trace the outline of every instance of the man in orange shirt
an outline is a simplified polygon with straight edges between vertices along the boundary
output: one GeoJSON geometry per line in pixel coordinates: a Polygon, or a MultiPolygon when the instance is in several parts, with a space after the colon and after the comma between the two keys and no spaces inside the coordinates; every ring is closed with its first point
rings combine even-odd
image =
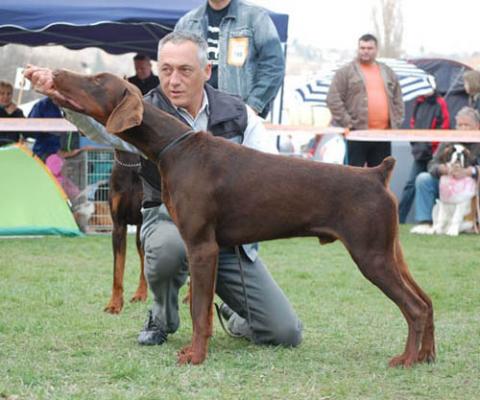
{"type": "MultiPolygon", "coordinates": [[[[359,39],[356,59],[339,69],[334,77],[327,96],[327,104],[332,115],[332,124],[353,130],[364,129],[394,129],[400,127],[404,116],[404,106],[400,86],[395,74],[387,65],[376,61],[378,47],[376,37],[370,34],[365,34],[359,39]]],[[[356,166],[377,166],[383,159],[391,154],[391,142],[366,142],[348,141],[348,164],[356,166]]]]}

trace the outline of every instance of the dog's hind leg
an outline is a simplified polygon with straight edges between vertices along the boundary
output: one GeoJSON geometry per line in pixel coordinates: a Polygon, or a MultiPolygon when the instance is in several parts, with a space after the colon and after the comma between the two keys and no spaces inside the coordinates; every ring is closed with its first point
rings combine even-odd
{"type": "Polygon", "coordinates": [[[147,298],[147,284],[144,273],[144,253],[143,249],[141,245],[140,234],[141,224],[138,224],[136,231],[136,246],[140,261],[140,268],[139,283],[137,288],[130,301],[131,302],[136,302],[140,301],[145,302],[147,298]]]}
{"type": "Polygon", "coordinates": [[[434,330],[434,320],[433,305],[431,299],[420,287],[415,281],[412,276],[405,261],[402,248],[400,242],[397,237],[395,244],[395,254],[400,270],[405,281],[417,294],[426,304],[428,308],[427,315],[427,320],[424,333],[422,338],[422,342],[418,358],[418,362],[434,362],[436,357],[434,330]]]}
{"type": "Polygon", "coordinates": [[[350,248],[351,253],[360,270],[365,277],[378,287],[399,307],[407,322],[408,328],[408,334],[404,353],[391,359],[389,366],[400,366],[409,367],[418,362],[419,350],[422,339],[428,319],[428,305],[407,282],[404,277],[398,262],[393,255],[393,248],[389,251],[384,250],[380,251],[378,250],[365,252],[361,247],[355,246],[358,250],[350,248]]]}

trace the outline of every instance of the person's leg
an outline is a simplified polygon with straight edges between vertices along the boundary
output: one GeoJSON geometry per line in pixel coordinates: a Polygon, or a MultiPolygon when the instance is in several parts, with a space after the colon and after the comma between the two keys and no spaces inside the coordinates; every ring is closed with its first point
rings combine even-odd
{"type": "Polygon", "coordinates": [[[374,167],[380,165],[383,160],[387,157],[391,155],[391,142],[369,142],[367,156],[367,166],[374,167]]]}
{"type": "Polygon", "coordinates": [[[217,280],[216,291],[220,298],[233,309],[234,313],[228,321],[228,326],[232,333],[241,335],[258,344],[267,344],[289,346],[296,346],[302,341],[302,325],[291,305],[283,292],[274,280],[260,259],[258,258],[253,262],[240,250],[241,254],[248,308],[250,312],[251,325],[248,321],[248,316],[238,260],[233,249],[222,249],[220,253],[217,280]]]}
{"type": "Polygon", "coordinates": [[[369,142],[353,141],[347,141],[348,165],[352,166],[356,166],[363,167],[366,161],[366,157],[367,143],[369,142]]]}
{"type": "Polygon", "coordinates": [[[415,221],[422,223],[430,223],[432,220],[432,210],[436,200],[439,195],[439,180],[427,172],[422,172],[417,177],[415,183],[415,221]]]}
{"type": "Polygon", "coordinates": [[[145,254],[145,276],[153,296],[153,305],[147,322],[138,339],[140,344],[162,344],[160,343],[149,343],[156,340],[150,336],[155,336],[155,330],[161,330],[165,335],[176,331],[179,326],[178,303],[178,293],[181,286],[186,282],[188,270],[185,246],[176,226],[162,209],[158,207],[142,210],[143,220],[141,231],[141,239],[145,254]]]}
{"type": "Polygon", "coordinates": [[[427,167],[427,162],[425,161],[414,160],[410,172],[409,177],[403,189],[401,197],[399,204],[399,219],[402,224],[406,222],[407,217],[409,213],[415,197],[415,182],[417,175],[421,173],[426,171],[427,167]]]}

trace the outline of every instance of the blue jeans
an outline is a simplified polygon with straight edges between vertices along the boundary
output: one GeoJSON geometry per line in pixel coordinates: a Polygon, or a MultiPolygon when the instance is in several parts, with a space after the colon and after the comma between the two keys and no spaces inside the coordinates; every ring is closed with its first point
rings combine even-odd
{"type": "Polygon", "coordinates": [[[415,189],[416,193],[415,200],[415,220],[418,222],[432,222],[432,210],[436,200],[439,196],[439,179],[434,177],[429,172],[421,172],[417,177],[415,183],[415,189]]]}
{"type": "Polygon", "coordinates": [[[411,168],[409,177],[403,189],[399,205],[399,219],[401,224],[405,223],[410,210],[415,198],[415,185],[417,176],[422,172],[427,171],[428,160],[414,160],[411,168]]]}

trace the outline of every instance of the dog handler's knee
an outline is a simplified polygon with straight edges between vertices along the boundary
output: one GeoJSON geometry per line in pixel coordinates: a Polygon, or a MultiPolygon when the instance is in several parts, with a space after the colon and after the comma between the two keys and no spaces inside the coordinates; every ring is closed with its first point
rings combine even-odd
{"type": "Polygon", "coordinates": [[[294,322],[296,323],[284,324],[276,328],[274,332],[274,343],[286,347],[296,347],[301,343],[302,339],[302,332],[303,330],[302,323],[298,320],[294,322]]]}
{"type": "Polygon", "coordinates": [[[145,246],[145,275],[149,284],[170,279],[177,275],[185,265],[185,252],[182,244],[176,245],[173,243],[168,246],[164,244],[149,246],[145,246]]]}

